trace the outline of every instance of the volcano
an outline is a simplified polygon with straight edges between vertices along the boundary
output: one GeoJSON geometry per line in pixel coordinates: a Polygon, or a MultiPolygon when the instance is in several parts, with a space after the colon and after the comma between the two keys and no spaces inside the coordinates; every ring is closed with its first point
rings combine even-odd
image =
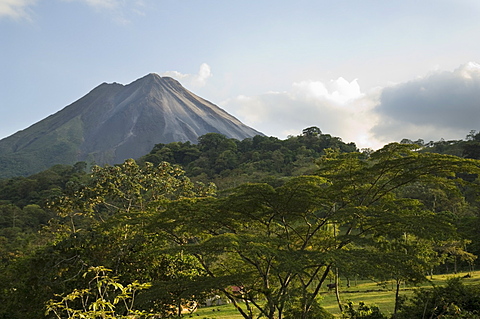
{"type": "Polygon", "coordinates": [[[56,164],[73,164],[80,161],[100,165],[120,163],[129,158],[138,158],[148,153],[157,143],[186,142],[197,143],[199,137],[208,133],[218,133],[230,138],[241,140],[263,134],[246,125],[214,104],[194,94],[186,89],[176,80],[151,73],[127,85],[115,83],[102,83],[83,97],[54,114],[0,141],[0,177],[6,177],[32,174],[48,168],[56,164]]]}

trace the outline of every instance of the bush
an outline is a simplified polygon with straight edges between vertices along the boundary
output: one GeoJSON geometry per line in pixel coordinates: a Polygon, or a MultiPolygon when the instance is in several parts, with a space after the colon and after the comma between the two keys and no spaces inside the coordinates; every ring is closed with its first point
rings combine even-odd
{"type": "Polygon", "coordinates": [[[440,318],[444,319],[451,318],[480,318],[480,285],[469,285],[467,286],[462,283],[460,278],[454,278],[447,281],[447,285],[443,287],[436,287],[429,289],[422,288],[416,291],[413,297],[405,299],[407,300],[401,304],[396,318],[440,318]]]}
{"type": "Polygon", "coordinates": [[[381,313],[379,308],[376,306],[368,306],[363,302],[359,302],[357,310],[353,302],[349,301],[348,303],[344,305],[344,310],[342,314],[342,318],[349,319],[386,319],[387,317],[381,313]]]}

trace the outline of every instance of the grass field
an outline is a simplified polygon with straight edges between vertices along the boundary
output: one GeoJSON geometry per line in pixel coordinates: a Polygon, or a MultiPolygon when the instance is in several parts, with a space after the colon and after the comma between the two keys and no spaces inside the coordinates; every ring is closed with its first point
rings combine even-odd
{"type": "MultiPolygon", "coordinates": [[[[375,282],[364,280],[359,280],[356,284],[352,284],[350,288],[340,285],[340,296],[342,303],[346,303],[347,301],[351,301],[356,304],[361,301],[368,305],[375,305],[379,307],[384,314],[389,314],[393,313],[395,294],[394,288],[391,283],[381,286],[375,282]]],[[[231,304],[218,306],[201,308],[191,315],[185,315],[186,318],[190,317],[202,319],[206,318],[211,319],[242,319],[242,317],[231,304]]],[[[321,305],[330,312],[340,317],[340,313],[334,292],[329,292],[325,289],[321,294],[321,305]]],[[[421,287],[430,287],[433,285],[443,285],[447,279],[454,277],[462,277],[468,273],[459,273],[455,275],[437,275],[433,276],[432,280],[421,285],[421,287]]],[[[480,271],[470,272],[472,278],[464,278],[464,284],[480,284],[480,271]]],[[[401,295],[412,295],[416,287],[408,286],[402,286],[401,295]]]]}

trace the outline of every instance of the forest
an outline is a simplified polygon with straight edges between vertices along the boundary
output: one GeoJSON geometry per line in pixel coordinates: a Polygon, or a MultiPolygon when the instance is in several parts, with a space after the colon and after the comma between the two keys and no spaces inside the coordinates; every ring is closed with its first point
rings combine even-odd
{"type": "Polygon", "coordinates": [[[257,136],[240,142],[211,132],[199,138],[198,144],[180,142],[156,145],[150,153],[137,160],[130,159],[119,165],[99,167],[91,163],[80,162],[73,165],[56,165],[33,176],[0,179],[0,319],[52,318],[176,318],[194,316],[194,310],[213,298],[220,298],[232,305],[241,318],[295,319],[334,318],[322,305],[321,292],[332,288],[338,296],[340,284],[360,279],[392,283],[395,296],[393,313],[387,314],[373,306],[362,312],[337,298],[342,318],[480,318],[480,284],[465,286],[459,278],[450,280],[447,287],[419,289],[409,297],[402,296],[400,288],[426,282],[433,274],[454,274],[475,269],[480,251],[480,182],[480,134],[472,130],[465,140],[431,142],[403,140],[375,151],[368,149],[358,150],[355,145],[323,133],[316,127],[309,127],[300,135],[281,140],[274,137],[257,136]]]}

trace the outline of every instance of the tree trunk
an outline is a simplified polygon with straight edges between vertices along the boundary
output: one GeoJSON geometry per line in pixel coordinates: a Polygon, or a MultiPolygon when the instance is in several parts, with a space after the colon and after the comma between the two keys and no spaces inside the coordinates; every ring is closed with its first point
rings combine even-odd
{"type": "Polygon", "coordinates": [[[335,291],[337,303],[341,314],[343,312],[343,308],[341,302],[339,292],[339,283],[338,272],[338,268],[336,268],[335,279],[335,291]]]}
{"type": "Polygon", "coordinates": [[[395,318],[398,310],[399,302],[399,293],[401,282],[401,280],[397,279],[396,282],[395,303],[393,317],[394,318],[395,318]]]}
{"type": "Polygon", "coordinates": [[[179,299],[177,306],[177,313],[178,317],[181,317],[182,313],[181,299],[180,301],[179,299]]]}

